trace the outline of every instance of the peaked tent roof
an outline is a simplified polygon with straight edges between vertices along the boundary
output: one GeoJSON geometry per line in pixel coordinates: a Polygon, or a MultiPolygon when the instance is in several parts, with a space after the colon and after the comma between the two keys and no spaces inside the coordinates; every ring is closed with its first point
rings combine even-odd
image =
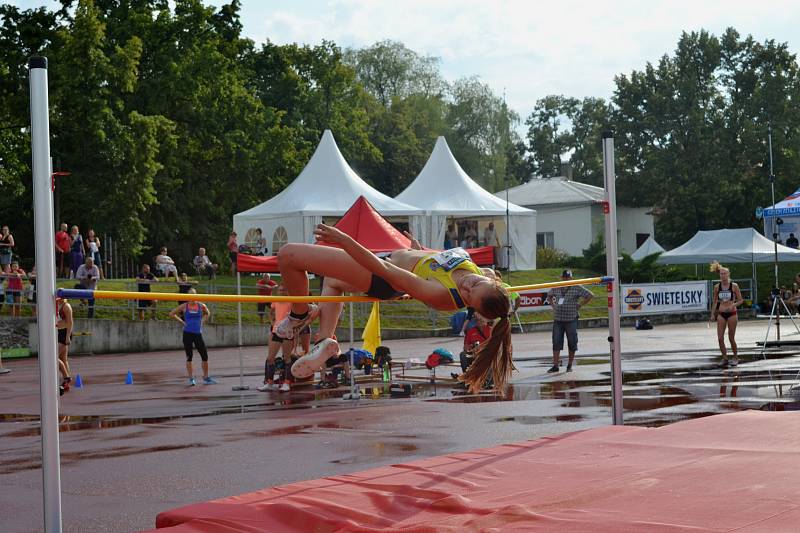
{"type": "MultiPolygon", "coordinates": [[[[656,262],[663,264],[696,264],[717,260],[723,263],[773,262],[774,258],[774,243],[752,228],[741,228],[704,231],[699,231],[688,241],[679,247],[662,254],[656,262]]],[[[800,261],[800,250],[793,249],[782,245],[778,245],[778,261],[800,261]]]]}
{"type": "Polygon", "coordinates": [[[772,217],[781,216],[800,215],[800,189],[798,189],[783,200],[768,208],[764,209],[763,216],[768,218],[772,217]]]}
{"type": "MultiPolygon", "coordinates": [[[[585,204],[590,205],[604,201],[604,192],[603,188],[570,180],[564,177],[555,177],[553,178],[534,178],[523,184],[508,189],[509,196],[519,205],[530,206],[565,205],[585,204]]],[[[495,193],[498,198],[505,199],[506,190],[495,193]]]]}
{"type": "Polygon", "coordinates": [[[277,195],[267,201],[237,215],[244,218],[284,216],[293,214],[311,216],[339,216],[347,210],[359,196],[363,196],[384,215],[397,216],[420,214],[420,209],[391,198],[370,186],[355,173],[343,157],[330,130],[325,130],[319,144],[304,169],[290,185],[277,195]]]}
{"type": "Polygon", "coordinates": [[[364,196],[360,196],[357,200],[334,226],[350,236],[363,246],[375,253],[385,252],[410,248],[410,240],[378,213],[364,196]]]}
{"type": "Polygon", "coordinates": [[[637,261],[654,254],[664,252],[664,248],[659,245],[651,235],[638,249],[631,254],[631,258],[637,261]]]}
{"type": "MultiPolygon", "coordinates": [[[[422,170],[412,183],[394,199],[422,208],[429,213],[438,213],[456,216],[480,216],[506,214],[506,201],[498,198],[481,187],[465,173],[452,154],[444,137],[440,135],[428,160],[422,170]]],[[[532,211],[514,204],[509,204],[509,213],[514,214],[532,213],[532,211]]]]}

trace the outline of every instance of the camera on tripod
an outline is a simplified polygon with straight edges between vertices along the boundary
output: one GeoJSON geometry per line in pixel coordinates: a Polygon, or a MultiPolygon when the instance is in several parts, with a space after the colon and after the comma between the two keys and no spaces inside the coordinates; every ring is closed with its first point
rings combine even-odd
{"type": "Polygon", "coordinates": [[[775,297],[781,296],[781,289],[777,287],[773,287],[771,290],[771,295],[775,297]]]}

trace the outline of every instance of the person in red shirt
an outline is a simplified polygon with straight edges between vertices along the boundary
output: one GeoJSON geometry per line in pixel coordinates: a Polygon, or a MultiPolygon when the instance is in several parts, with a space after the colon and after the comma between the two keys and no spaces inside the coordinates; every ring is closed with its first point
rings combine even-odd
{"type": "Polygon", "coordinates": [[[14,317],[19,317],[21,313],[21,297],[23,290],[23,279],[27,277],[25,271],[21,269],[16,261],[12,261],[11,266],[11,270],[7,275],[7,283],[6,292],[10,295],[12,315],[14,317]]]}
{"type": "Polygon", "coordinates": [[[237,271],[237,261],[238,251],[237,234],[236,232],[232,232],[227,243],[227,247],[229,251],[229,256],[231,263],[231,272],[234,276],[237,271]]]}
{"type": "Polygon", "coordinates": [[[57,275],[60,275],[65,278],[69,278],[69,261],[65,266],[65,261],[68,257],[71,245],[71,240],[67,231],[68,227],[67,223],[60,223],[60,231],[56,232],[55,237],[56,263],[57,275]]]}
{"type": "MultiPolygon", "coordinates": [[[[275,287],[277,286],[277,283],[271,279],[271,275],[269,273],[265,273],[262,278],[257,281],[257,294],[264,296],[271,296],[275,287]]],[[[259,302],[257,305],[257,311],[261,325],[263,324],[266,311],[269,304],[265,302],[259,302]]]]}
{"type": "Polygon", "coordinates": [[[475,349],[481,344],[491,337],[492,321],[488,320],[476,312],[475,317],[476,319],[475,324],[466,331],[464,339],[464,347],[460,357],[462,371],[465,372],[473,360],[475,349]]]}

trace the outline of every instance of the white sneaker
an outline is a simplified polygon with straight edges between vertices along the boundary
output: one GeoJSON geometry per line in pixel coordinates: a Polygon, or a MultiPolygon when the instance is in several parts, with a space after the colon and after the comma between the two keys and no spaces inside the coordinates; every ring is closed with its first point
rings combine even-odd
{"type": "Polygon", "coordinates": [[[291,368],[291,372],[295,377],[303,379],[314,375],[316,371],[323,367],[328,359],[339,354],[339,345],[335,339],[327,338],[320,341],[313,346],[309,354],[302,357],[295,362],[291,368]]]}
{"type": "Polygon", "coordinates": [[[286,340],[290,340],[294,338],[295,333],[301,329],[306,325],[311,323],[317,316],[319,312],[318,306],[314,304],[309,304],[308,309],[308,313],[306,317],[302,319],[295,318],[289,315],[279,322],[275,328],[275,334],[279,337],[286,340]]]}
{"type": "Polygon", "coordinates": [[[290,386],[288,382],[284,382],[279,388],[280,392],[289,392],[290,390],[290,386]]]}
{"type": "Polygon", "coordinates": [[[266,383],[256,388],[260,392],[266,392],[274,390],[276,390],[277,386],[276,385],[271,383],[266,383]]]}
{"type": "Polygon", "coordinates": [[[735,367],[736,365],[737,367],[739,362],[737,357],[735,357],[730,360],[730,366],[735,367]]]}

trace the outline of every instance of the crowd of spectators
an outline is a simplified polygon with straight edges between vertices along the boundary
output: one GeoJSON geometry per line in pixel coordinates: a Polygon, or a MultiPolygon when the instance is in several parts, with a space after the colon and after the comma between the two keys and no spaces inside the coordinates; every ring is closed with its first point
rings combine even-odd
{"type": "Polygon", "coordinates": [[[462,220],[457,223],[449,224],[445,233],[444,248],[447,249],[458,247],[467,249],[482,246],[500,247],[500,243],[493,222],[489,222],[487,226],[484,228],[483,235],[479,237],[477,220],[462,220]]]}

